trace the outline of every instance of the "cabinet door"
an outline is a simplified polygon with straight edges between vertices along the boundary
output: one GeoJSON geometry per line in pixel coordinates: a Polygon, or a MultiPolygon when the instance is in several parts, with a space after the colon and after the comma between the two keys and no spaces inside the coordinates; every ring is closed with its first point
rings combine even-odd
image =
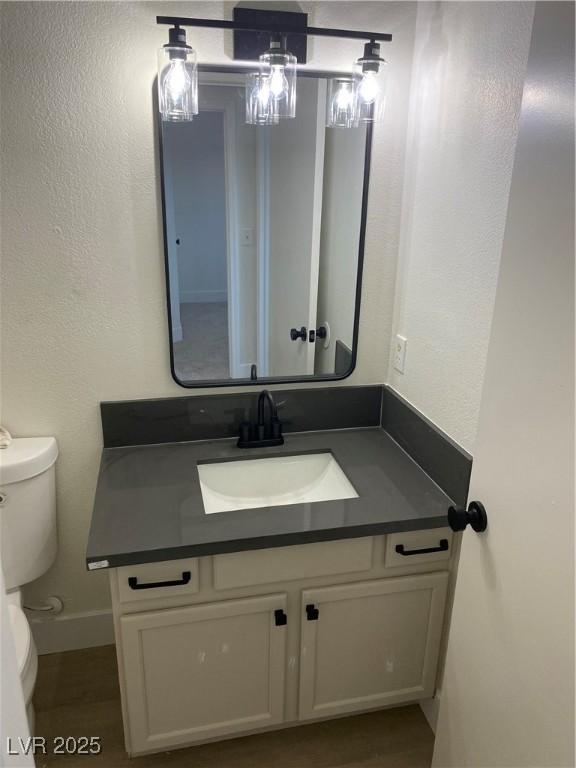
{"type": "Polygon", "coordinates": [[[311,719],[365,710],[433,696],[443,618],[448,572],[437,573],[367,582],[303,591],[300,677],[300,719],[311,719]]]}
{"type": "Polygon", "coordinates": [[[282,594],[242,600],[230,601],[122,616],[120,625],[125,681],[124,691],[131,753],[136,754],[190,743],[235,732],[277,724],[283,721],[286,626],[276,626],[275,610],[286,610],[286,596],[282,594]]]}

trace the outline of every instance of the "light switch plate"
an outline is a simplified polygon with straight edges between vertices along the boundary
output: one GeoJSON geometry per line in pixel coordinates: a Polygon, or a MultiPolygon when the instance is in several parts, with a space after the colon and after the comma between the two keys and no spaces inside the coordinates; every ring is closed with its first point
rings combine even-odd
{"type": "Polygon", "coordinates": [[[400,335],[396,335],[395,341],[394,356],[393,366],[395,370],[404,375],[406,357],[407,339],[400,335]]]}

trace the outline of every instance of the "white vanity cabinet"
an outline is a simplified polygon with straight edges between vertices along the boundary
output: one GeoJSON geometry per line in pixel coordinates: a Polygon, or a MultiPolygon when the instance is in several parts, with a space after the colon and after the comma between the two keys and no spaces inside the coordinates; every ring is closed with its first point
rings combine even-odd
{"type": "Polygon", "coordinates": [[[385,535],[312,544],[113,569],[110,573],[126,745],[132,756],[318,719],[324,719],[427,698],[434,693],[444,622],[446,597],[452,582],[456,538],[440,528],[423,541],[418,533],[394,534],[406,550],[432,549],[435,540],[448,539],[449,547],[439,560],[437,551],[415,556],[403,556],[400,564],[391,558],[385,535]],[[168,582],[163,593],[162,579],[168,582]]]}

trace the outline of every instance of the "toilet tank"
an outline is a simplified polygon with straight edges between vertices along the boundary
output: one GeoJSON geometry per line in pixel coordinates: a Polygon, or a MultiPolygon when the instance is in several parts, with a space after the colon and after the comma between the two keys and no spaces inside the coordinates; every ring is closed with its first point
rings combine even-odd
{"type": "Polygon", "coordinates": [[[40,577],[53,564],[57,548],[56,525],[55,463],[58,455],[57,443],[53,437],[15,438],[8,447],[0,450],[0,561],[8,591],[40,577]]]}

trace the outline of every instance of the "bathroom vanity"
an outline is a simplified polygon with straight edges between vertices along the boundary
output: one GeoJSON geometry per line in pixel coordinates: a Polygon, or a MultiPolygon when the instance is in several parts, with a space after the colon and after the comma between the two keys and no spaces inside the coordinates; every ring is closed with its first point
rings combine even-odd
{"type": "Polygon", "coordinates": [[[360,712],[433,696],[451,561],[452,533],[446,529],[383,535],[121,567],[110,572],[127,752],[134,755],[242,733],[360,712]],[[433,551],[408,558],[398,553],[399,546],[406,552],[424,549],[433,551]]]}
{"type": "Polygon", "coordinates": [[[447,524],[447,508],[454,502],[381,426],[332,430],[287,434],[285,445],[247,451],[224,439],[104,448],[87,555],[88,569],[109,568],[127,752],[135,755],[421,700],[433,696],[459,542],[447,524]],[[324,500],[310,499],[324,482],[324,500]],[[268,493],[267,499],[255,498],[258,487],[268,493]],[[330,479],[336,468],[341,471],[335,486],[330,479]]]}

